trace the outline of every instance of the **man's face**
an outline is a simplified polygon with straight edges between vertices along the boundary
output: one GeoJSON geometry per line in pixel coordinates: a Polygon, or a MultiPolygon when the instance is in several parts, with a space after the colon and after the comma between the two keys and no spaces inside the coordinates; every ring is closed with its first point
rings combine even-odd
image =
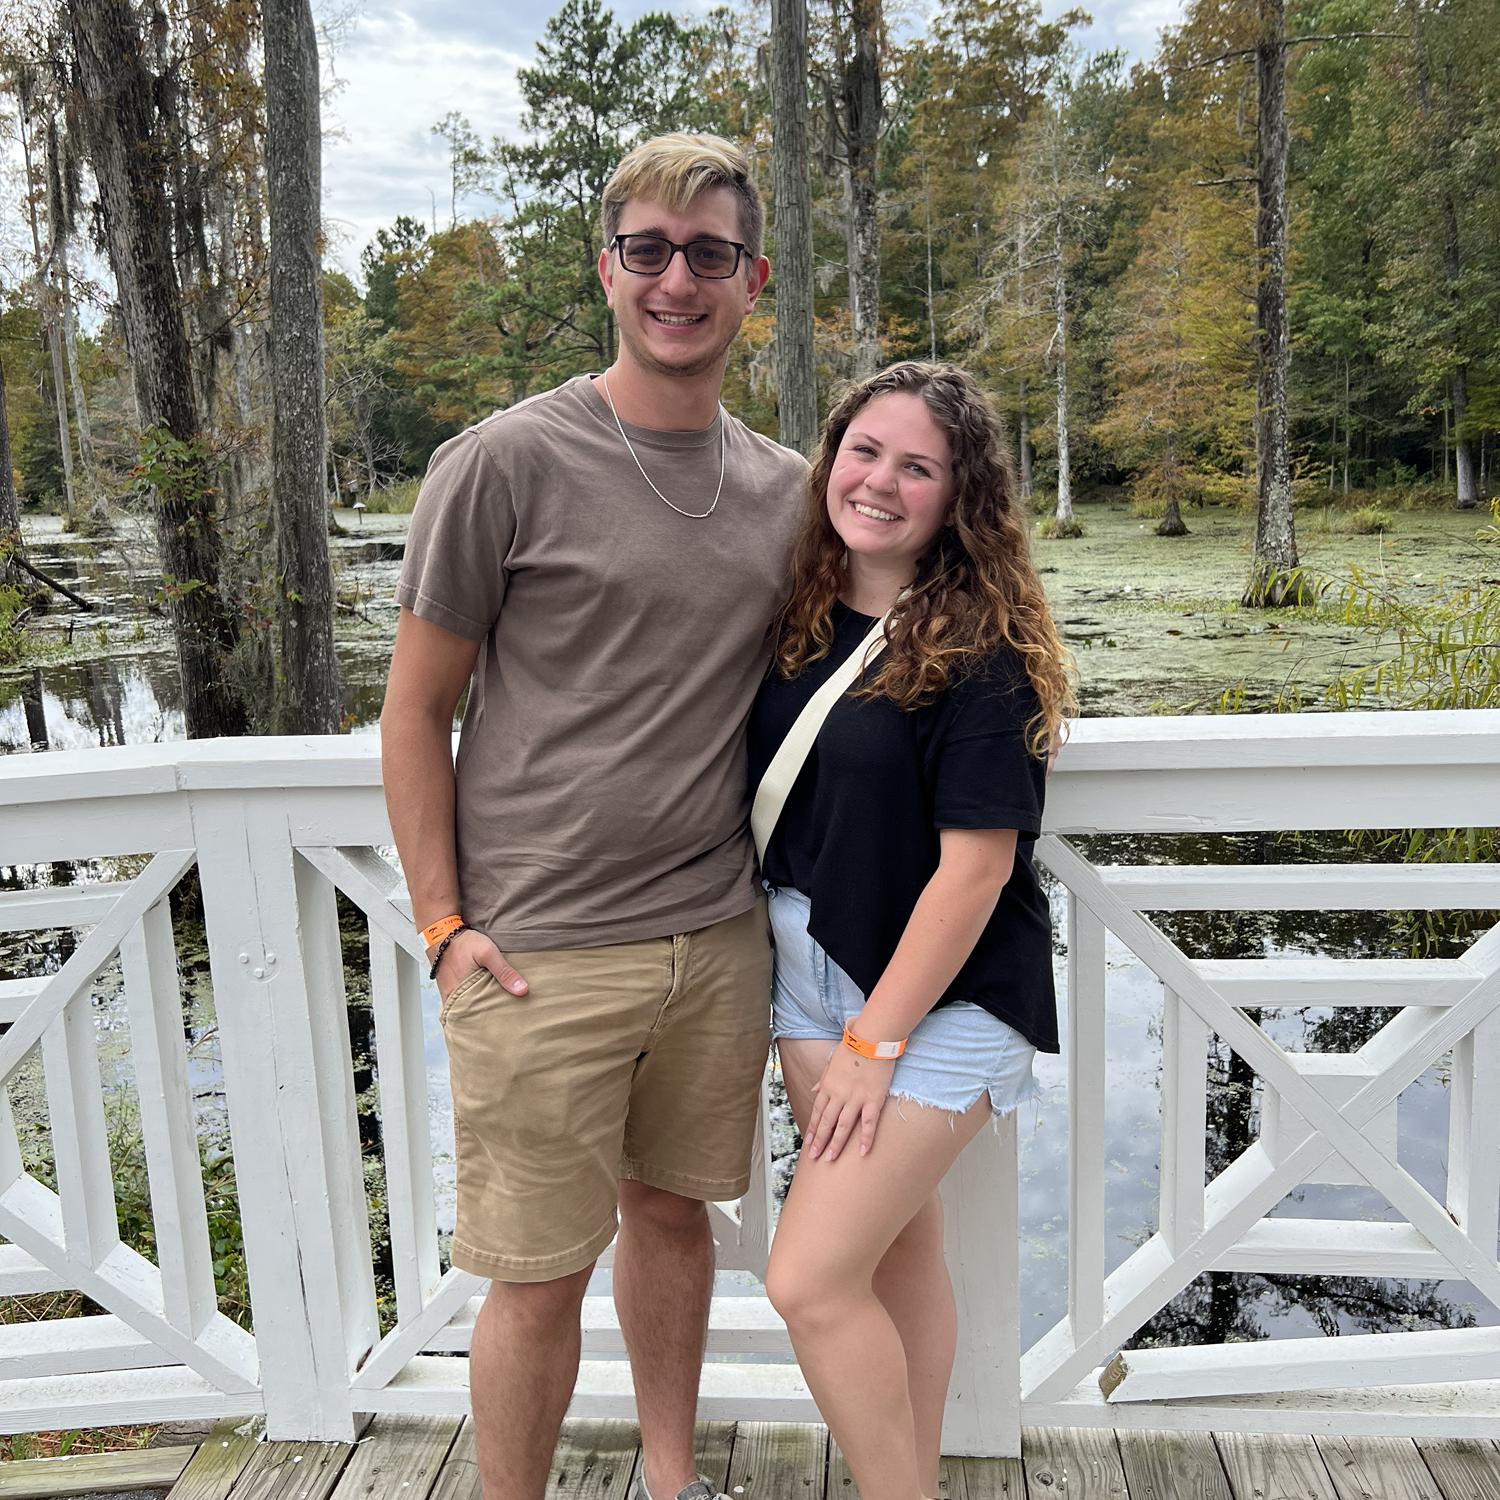
{"type": "MultiPolygon", "coordinates": [[[[624,270],[617,250],[604,249],[599,260],[599,274],[618,325],[625,351],[639,367],[654,373],[687,378],[707,373],[721,362],[769,277],[770,266],[764,257],[752,261],[742,256],[735,275],[721,280],[693,276],[682,253],[673,254],[666,268],[652,276],[624,270]]],[[[617,234],[654,234],[681,245],[702,239],[741,241],[736,195],[729,187],[718,187],[700,194],[683,212],[674,212],[649,199],[627,201],[621,216],[617,234]]]]}

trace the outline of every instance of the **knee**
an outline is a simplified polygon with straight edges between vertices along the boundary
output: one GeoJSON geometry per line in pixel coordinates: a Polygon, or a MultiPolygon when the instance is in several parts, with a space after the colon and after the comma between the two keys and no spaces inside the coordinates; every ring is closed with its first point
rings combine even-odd
{"type": "Polygon", "coordinates": [[[677,1238],[698,1238],[708,1233],[707,1207],[703,1202],[638,1182],[622,1180],[620,1184],[620,1207],[622,1224],[634,1229],[644,1229],[655,1234],[677,1238]]]}
{"type": "Polygon", "coordinates": [[[818,1328],[838,1317],[837,1308],[851,1290],[832,1270],[817,1258],[790,1253],[775,1254],[773,1250],[765,1283],[768,1300],[793,1334],[816,1332],[818,1328]]]}
{"type": "Polygon", "coordinates": [[[480,1315],[480,1322],[502,1324],[511,1335],[544,1337],[578,1324],[582,1302],[592,1270],[591,1268],[552,1280],[526,1283],[492,1281],[480,1315]]]}

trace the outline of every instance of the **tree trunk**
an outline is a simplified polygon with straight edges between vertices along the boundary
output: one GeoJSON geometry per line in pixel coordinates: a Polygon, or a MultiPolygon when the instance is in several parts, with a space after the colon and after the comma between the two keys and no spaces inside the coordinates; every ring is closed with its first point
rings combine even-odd
{"type": "Polygon", "coordinates": [[[76,500],[73,470],[73,461],[57,306],[53,291],[50,256],[43,252],[35,198],[31,189],[35,179],[35,168],[31,152],[30,95],[23,90],[20,97],[19,133],[22,147],[27,189],[25,199],[33,247],[37,301],[44,342],[49,356],[53,409],[59,432],[60,454],[64,477],[64,509],[69,518],[75,513],[76,500]]]}
{"type": "MultiPolygon", "coordinates": [[[[1468,360],[1462,354],[1450,377],[1457,478],[1456,507],[1461,510],[1473,509],[1477,503],[1472,452],[1467,437],[1459,437],[1468,407],[1467,384],[1468,360]]],[[[1430,70],[1420,6],[1409,2],[1412,38],[1415,44],[1420,113],[1435,155],[1446,166],[1453,154],[1453,142],[1441,120],[1434,128],[1430,70]]],[[[1449,300],[1456,302],[1463,265],[1460,249],[1457,210],[1451,190],[1442,192],[1443,262],[1449,300]]],[[[1448,445],[1444,444],[1444,483],[1449,482],[1448,445]]]]}
{"type": "Polygon", "coordinates": [[[773,121],[772,161],[777,263],[775,289],[776,316],[774,350],[780,442],[790,448],[810,456],[819,426],[813,339],[814,316],[813,259],[807,88],[808,54],[806,0],[772,0],[770,85],[773,121]]]}
{"type": "Polygon", "coordinates": [[[21,551],[19,504],[14,484],[14,474],[5,401],[5,378],[3,362],[0,362],[0,587],[21,587],[21,573],[12,559],[21,551]]]}
{"type": "Polygon", "coordinates": [[[1471,441],[1462,432],[1468,408],[1467,378],[1468,366],[1461,363],[1452,374],[1452,396],[1455,434],[1454,449],[1457,479],[1456,505],[1459,510],[1475,509],[1478,502],[1474,457],[1471,441]]]}
{"type": "Polygon", "coordinates": [[[63,190],[63,165],[60,158],[61,143],[55,119],[49,117],[47,124],[47,191],[49,238],[48,261],[56,283],[58,319],[72,402],[84,496],[89,502],[94,499],[96,466],[90,421],[78,365],[76,341],[76,318],[72,295],[69,248],[72,226],[63,190]]]}
{"type": "Polygon", "coordinates": [[[1059,527],[1071,527],[1074,522],[1071,487],[1068,415],[1066,278],[1064,256],[1063,215],[1059,209],[1054,220],[1054,249],[1055,371],[1056,393],[1058,486],[1055,517],[1059,527]]]}
{"type": "Polygon", "coordinates": [[[1344,362],[1344,406],[1343,411],[1344,421],[1343,426],[1344,436],[1343,453],[1342,492],[1346,500],[1349,494],[1349,463],[1351,446],[1350,427],[1351,415],[1349,362],[1346,355],[1344,362]]]}
{"type": "Polygon", "coordinates": [[[277,687],[276,726],[281,733],[335,733],[340,727],[341,705],[333,637],[333,589],[327,542],[326,448],[321,269],[319,72],[316,34],[308,0],[265,0],[262,7],[267,113],[266,155],[270,220],[271,355],[273,399],[273,490],[278,562],[277,606],[281,649],[277,687]]]}
{"type": "Polygon", "coordinates": [[[21,681],[21,693],[30,749],[34,752],[44,752],[49,749],[50,739],[47,726],[42,675],[39,666],[21,681]]]}
{"type": "Polygon", "coordinates": [[[1252,570],[1242,603],[1258,608],[1307,602],[1308,592],[1301,578],[1293,524],[1288,437],[1287,395],[1290,349],[1285,282],[1287,242],[1286,193],[1289,142],[1285,103],[1286,54],[1284,0],[1260,0],[1260,32],[1255,53],[1258,91],[1256,252],[1257,260],[1257,512],[1252,570]]]}
{"type": "Polygon", "coordinates": [[[929,361],[936,363],[938,358],[933,271],[933,243],[931,219],[931,199],[927,168],[924,163],[924,202],[926,270],[926,299],[929,339],[929,361]]]}
{"type": "Polygon", "coordinates": [[[1155,529],[1157,535],[1173,537],[1187,535],[1188,530],[1182,517],[1180,503],[1180,488],[1174,440],[1169,436],[1162,474],[1162,482],[1165,496],[1163,516],[1155,529]]]}
{"type": "Polygon", "coordinates": [[[1029,503],[1033,493],[1034,483],[1033,473],[1034,453],[1030,433],[1030,419],[1028,407],[1029,388],[1027,379],[1023,374],[1019,381],[1019,405],[1018,430],[1020,497],[1023,503],[1029,503]]]}
{"type": "Polygon", "coordinates": [[[879,331],[880,266],[880,230],[878,212],[878,155],[882,110],[879,53],[881,26],[881,0],[851,0],[851,39],[842,84],[846,148],[845,200],[850,309],[853,338],[853,375],[858,381],[878,371],[882,358],[879,331]]]}
{"type": "Polygon", "coordinates": [[[61,325],[57,298],[50,274],[39,277],[38,294],[44,305],[43,317],[49,354],[65,492],[65,514],[70,518],[77,514],[78,502],[64,370],[61,325]]]}
{"type": "Polygon", "coordinates": [[[79,113],[99,189],[109,257],[115,278],[143,436],[144,467],[154,488],[156,528],[169,616],[173,624],[189,737],[241,734],[247,727],[246,707],[232,686],[227,662],[239,639],[236,620],[221,592],[221,543],[215,512],[215,487],[193,397],[193,378],[175,271],[160,149],[152,128],[155,112],[152,80],[145,67],[142,40],[127,0],[68,0],[79,71],[79,113]]]}

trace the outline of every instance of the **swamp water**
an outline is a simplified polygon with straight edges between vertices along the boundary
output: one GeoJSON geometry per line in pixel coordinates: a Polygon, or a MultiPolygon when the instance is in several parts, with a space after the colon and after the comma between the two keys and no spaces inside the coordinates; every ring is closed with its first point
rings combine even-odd
{"type": "MultiPolygon", "coordinates": [[[[1243,574],[1243,517],[1225,511],[1189,512],[1190,538],[1163,540],[1119,506],[1084,506],[1085,540],[1037,546],[1037,559],[1079,660],[1086,715],[1208,709],[1230,682],[1244,681],[1250,702],[1268,698],[1293,680],[1310,690],[1375,657],[1385,646],[1324,612],[1275,618],[1236,609],[1227,599],[1243,574]]],[[[183,726],[173,658],[160,626],[138,610],[145,552],[127,545],[103,551],[46,526],[27,536],[38,564],[105,606],[97,616],[56,613],[43,628],[57,654],[23,671],[0,675],[0,750],[61,749],[181,738],[183,726]]],[[[1500,1314],[1464,1283],[1212,1273],[1191,1285],[1142,1331],[1152,1341],[1170,1343],[1493,1323],[1500,1314]]],[[[1106,1271],[1119,1264],[1155,1228],[1161,1073],[1161,986],[1122,944],[1108,948],[1106,1271]]],[[[1061,1057],[1042,1057],[1036,1066],[1043,1097],[1020,1116],[1023,1346],[1066,1311],[1067,1071],[1061,1057]]],[[[353,609],[340,615],[336,632],[354,733],[370,732],[379,708],[396,611],[391,601],[405,517],[366,516],[362,532],[333,543],[340,593],[353,609]]],[[[1405,934],[1383,913],[1164,917],[1160,923],[1193,957],[1405,956],[1405,934]]],[[[1340,561],[1397,576],[1412,590],[1476,580],[1485,554],[1472,544],[1475,518],[1423,514],[1396,539],[1308,537],[1305,561],[1332,573],[1340,561]]],[[[1278,847],[1270,835],[1254,839],[1086,840],[1090,858],[1130,863],[1351,858],[1337,844],[1278,847]]],[[[1441,1198],[1446,1169],[1448,1089],[1442,1069],[1431,1070],[1403,1093],[1399,1106],[1401,1165],[1441,1198]]],[[[1209,1054],[1210,1171],[1217,1170],[1253,1139],[1258,1128],[1259,1088],[1222,1047],[1209,1054]]],[[[1365,1011],[1265,1011],[1264,1028],[1290,1050],[1353,1050],[1383,1018],[1365,1011]]],[[[452,1122],[435,990],[424,989],[425,1049],[443,1231],[452,1225],[452,1122]]],[[[1278,1205],[1276,1215],[1394,1219],[1394,1211],[1371,1189],[1307,1185],[1278,1205]]],[[[113,966],[101,976],[94,995],[107,1078],[129,1114],[128,1036],[113,966]]],[[[206,1136],[223,1137],[223,1112],[211,1008],[200,994],[189,1029],[197,1044],[193,1076],[206,1136]]],[[[62,939],[37,935],[0,945],[0,978],[52,970],[66,957],[62,939]]],[[[104,870],[0,871],[0,885],[110,878],[104,870]]],[[[350,972],[355,1053],[365,1053],[369,1018],[359,974],[350,972]]],[[[782,1110],[776,1170],[784,1184],[795,1140],[782,1110]]],[[[1066,1010],[1066,955],[1059,938],[1056,961],[1060,1006],[1066,1010]]],[[[1065,913],[1055,898],[1054,931],[1066,932],[1065,913]]],[[[378,1141],[378,1124],[365,1121],[367,1147],[378,1141]]],[[[366,1090],[373,1075],[363,1066],[355,1083],[366,1090]]]]}

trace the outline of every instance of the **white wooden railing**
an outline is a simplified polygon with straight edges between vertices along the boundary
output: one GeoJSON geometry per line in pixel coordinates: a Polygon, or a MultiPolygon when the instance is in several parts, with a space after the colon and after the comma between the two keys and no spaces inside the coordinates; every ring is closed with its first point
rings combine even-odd
{"type": "MultiPolygon", "coordinates": [[[[374,741],[267,739],[56,753],[0,761],[0,867],[86,860],[83,882],[0,894],[0,932],[73,930],[77,947],[57,971],[0,978],[0,1296],[78,1288],[103,1314],[0,1326],[0,1431],[263,1411],[272,1437],[349,1439],[359,1411],[460,1411],[467,1403],[467,1341],[483,1283],[440,1265],[418,948],[389,844],[374,741]],[[253,1333],[217,1308],[168,893],[195,862],[201,879],[225,1095],[248,1267],[253,1333]],[[334,892],[365,912],[397,1318],[380,1335],[334,892]],[[158,1252],[154,1263],[120,1242],[91,994],[118,956],[158,1252]],[[40,1048],[56,1191],[24,1169],[7,1088],[40,1048]]],[[[1094,866],[1070,835],[1500,825],[1500,713],[1086,721],[1053,776],[1041,860],[1068,890],[1069,1280],[1066,1315],[1023,1355],[1018,1347],[1015,1128],[980,1135],[944,1194],[963,1334],[946,1441],[953,1452],[1017,1452],[1020,1422],[1500,1436],[1500,1329],[1486,1328],[1146,1351],[1109,1363],[1134,1332],[1205,1269],[1462,1279],[1500,1306],[1496,1211],[1500,1196],[1500,928],[1450,961],[1189,959],[1144,913],[1177,910],[1500,909],[1500,868],[1490,865],[1094,866]],[[1163,980],[1161,1204],[1155,1234],[1105,1275],[1106,933],[1113,933],[1163,980]],[[1261,1137],[1204,1187],[1207,1048],[1214,1033],[1256,1070],[1264,1088],[1261,1137]],[[1448,1179],[1442,1200],[1425,1190],[1396,1160],[1396,1097],[1436,1060],[1451,1068],[1448,1179]],[[1262,1006],[1399,1006],[1396,1017],[1351,1055],[1289,1054],[1244,1012],[1262,1006]],[[1403,1222],[1270,1218],[1271,1210],[1300,1183],[1358,1180],[1383,1193],[1403,1222]]],[[[761,1296],[716,1298],[710,1353],[702,1396],[705,1416],[804,1419],[812,1414],[778,1320],[761,1296]]],[[[578,1413],[628,1415],[630,1385],[608,1299],[590,1299],[578,1413]]],[[[762,1153],[750,1196],[713,1214],[721,1264],[763,1273],[772,1211],[762,1153]]]]}

